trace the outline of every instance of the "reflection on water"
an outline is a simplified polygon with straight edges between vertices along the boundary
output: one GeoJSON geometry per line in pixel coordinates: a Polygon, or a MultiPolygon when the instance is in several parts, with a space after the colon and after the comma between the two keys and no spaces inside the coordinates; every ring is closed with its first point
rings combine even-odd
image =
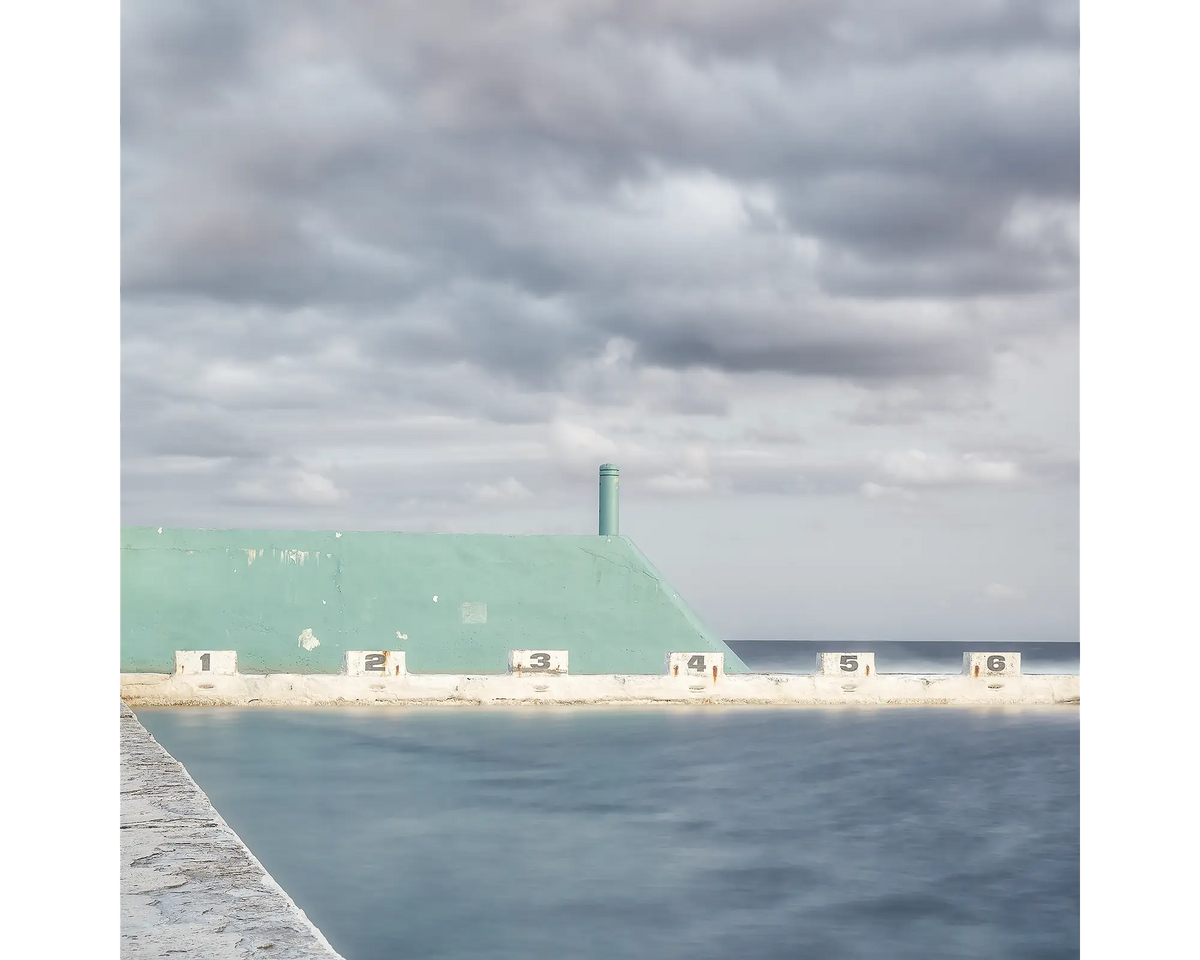
{"type": "Polygon", "coordinates": [[[1078,956],[1079,848],[1078,711],[985,712],[950,709],[836,710],[460,709],[448,710],[140,710],[144,724],[183,763],[262,862],[348,960],[383,958],[930,958],[1078,956]]]}

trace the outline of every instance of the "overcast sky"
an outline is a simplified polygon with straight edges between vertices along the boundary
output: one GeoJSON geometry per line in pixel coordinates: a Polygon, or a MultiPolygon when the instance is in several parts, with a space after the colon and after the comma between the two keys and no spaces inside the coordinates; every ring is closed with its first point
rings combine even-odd
{"type": "Polygon", "coordinates": [[[637,542],[714,629],[725,636],[988,641],[1078,638],[1078,362],[1079,29],[1077,3],[932,0],[342,3],[127,0],[122,4],[123,522],[156,525],[529,533],[595,533],[596,467],[607,460],[622,467],[622,531],[637,542]]]}

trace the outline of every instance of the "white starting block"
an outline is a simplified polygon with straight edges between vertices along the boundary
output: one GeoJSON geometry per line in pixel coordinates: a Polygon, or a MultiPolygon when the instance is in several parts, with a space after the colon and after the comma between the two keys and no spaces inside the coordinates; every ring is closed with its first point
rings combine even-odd
{"type": "Polygon", "coordinates": [[[863,678],[876,675],[875,662],[875,654],[871,652],[835,652],[817,654],[816,673],[825,676],[837,676],[845,678],[863,678]]]}
{"type": "Polygon", "coordinates": [[[667,655],[667,673],[671,676],[706,677],[711,676],[713,681],[724,675],[724,654],[720,652],[704,651],[706,652],[672,652],[667,655]]]}
{"type": "Polygon", "coordinates": [[[237,652],[232,650],[213,650],[211,651],[175,651],[174,671],[176,675],[193,675],[198,674],[221,675],[233,675],[237,673],[237,652]]]}
{"type": "Polygon", "coordinates": [[[963,674],[970,677],[1008,677],[1021,675],[1021,654],[1017,652],[964,652],[963,657],[963,674]]]}
{"type": "Polygon", "coordinates": [[[568,674],[568,650],[509,650],[508,672],[519,676],[527,673],[540,674],[568,674]]]}
{"type": "Polygon", "coordinates": [[[346,651],[344,655],[344,673],[349,676],[397,677],[406,675],[406,655],[404,651],[346,651]]]}

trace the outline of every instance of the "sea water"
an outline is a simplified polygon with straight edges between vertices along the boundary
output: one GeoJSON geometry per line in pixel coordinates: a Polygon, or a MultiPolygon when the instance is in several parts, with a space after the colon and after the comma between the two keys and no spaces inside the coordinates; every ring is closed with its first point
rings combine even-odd
{"type": "Polygon", "coordinates": [[[1080,647],[1078,642],[1010,642],[999,644],[972,642],[952,643],[946,642],[874,640],[845,641],[797,640],[728,640],[728,644],[754,672],[813,674],[817,654],[824,652],[875,652],[878,672],[884,673],[959,674],[962,668],[962,654],[967,651],[991,651],[1018,652],[1022,654],[1021,672],[1032,674],[1078,674],[1080,670],[1080,647]]]}

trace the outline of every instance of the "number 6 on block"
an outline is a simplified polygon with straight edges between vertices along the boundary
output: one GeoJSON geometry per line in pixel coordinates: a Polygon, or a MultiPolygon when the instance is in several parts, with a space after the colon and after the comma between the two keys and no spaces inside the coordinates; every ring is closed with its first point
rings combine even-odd
{"type": "Polygon", "coordinates": [[[1017,652],[965,652],[963,656],[963,674],[972,677],[986,677],[1019,676],[1021,672],[1021,654],[1017,652]]]}
{"type": "Polygon", "coordinates": [[[817,655],[816,671],[818,675],[848,677],[869,677],[875,675],[875,654],[871,652],[862,652],[844,653],[821,653],[817,655]]]}
{"type": "Polygon", "coordinates": [[[176,675],[206,674],[211,675],[232,675],[237,673],[237,652],[230,650],[215,650],[211,651],[175,651],[174,671],[176,675]]]}
{"type": "Polygon", "coordinates": [[[550,674],[566,674],[568,670],[568,650],[509,650],[508,673],[520,675],[525,673],[550,674]]]}
{"type": "Polygon", "coordinates": [[[724,653],[707,651],[705,652],[675,652],[667,654],[667,670],[669,676],[711,676],[714,681],[720,676],[724,675],[724,653]]]}
{"type": "Polygon", "coordinates": [[[397,677],[406,675],[406,656],[404,651],[346,651],[344,655],[345,675],[353,676],[397,677]]]}

